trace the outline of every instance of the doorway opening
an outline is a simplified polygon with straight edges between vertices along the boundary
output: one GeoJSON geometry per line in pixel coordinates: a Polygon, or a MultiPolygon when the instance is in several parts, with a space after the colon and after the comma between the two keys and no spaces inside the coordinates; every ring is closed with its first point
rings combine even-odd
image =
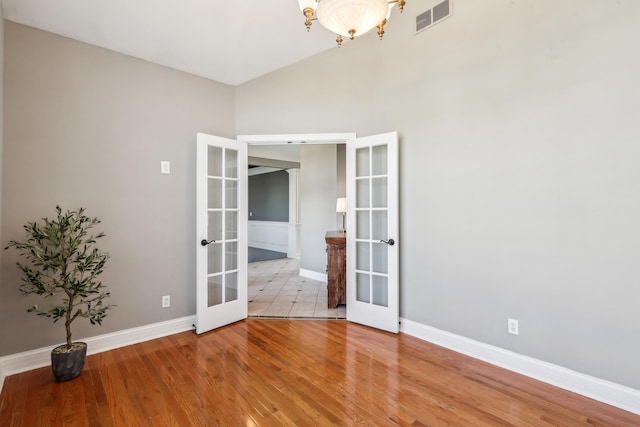
{"type": "Polygon", "coordinates": [[[341,228],[342,216],[335,211],[337,197],[345,197],[345,174],[346,168],[345,145],[347,138],[337,141],[334,134],[324,140],[311,141],[289,138],[279,141],[247,141],[258,137],[238,137],[248,143],[249,169],[249,203],[248,232],[249,250],[248,281],[248,317],[305,318],[320,318],[341,319],[346,318],[346,305],[329,308],[327,298],[327,259],[324,237],[327,232],[341,228]],[[316,225],[311,227],[304,223],[305,219],[316,225]]]}

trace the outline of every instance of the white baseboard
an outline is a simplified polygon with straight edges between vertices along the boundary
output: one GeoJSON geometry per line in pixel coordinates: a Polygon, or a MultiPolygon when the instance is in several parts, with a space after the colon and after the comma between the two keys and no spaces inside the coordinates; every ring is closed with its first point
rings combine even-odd
{"type": "Polygon", "coordinates": [[[636,414],[640,414],[640,390],[638,390],[584,374],[562,367],[500,348],[405,319],[401,319],[401,332],[506,369],[599,401],[636,414]]]}
{"type": "Polygon", "coordinates": [[[327,283],[327,274],[320,273],[313,271],[305,269],[300,268],[299,273],[300,276],[327,283]]]}
{"type": "MultiPolygon", "coordinates": [[[[88,343],[87,354],[90,355],[170,335],[194,329],[195,315],[180,318],[115,332],[77,340],[88,343]]],[[[0,357],[0,391],[6,376],[50,365],[51,361],[50,357],[51,351],[57,344],[47,347],[0,357]]]]}

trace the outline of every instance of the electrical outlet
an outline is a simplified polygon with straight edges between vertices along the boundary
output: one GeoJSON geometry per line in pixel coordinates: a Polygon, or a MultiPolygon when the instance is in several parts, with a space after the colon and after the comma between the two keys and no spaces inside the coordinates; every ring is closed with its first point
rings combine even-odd
{"type": "Polygon", "coordinates": [[[519,335],[519,323],[517,319],[513,319],[509,318],[508,321],[508,333],[510,334],[519,335]]]}
{"type": "Polygon", "coordinates": [[[170,296],[168,295],[164,295],[166,296],[162,296],[162,308],[166,308],[170,307],[170,296]]]}

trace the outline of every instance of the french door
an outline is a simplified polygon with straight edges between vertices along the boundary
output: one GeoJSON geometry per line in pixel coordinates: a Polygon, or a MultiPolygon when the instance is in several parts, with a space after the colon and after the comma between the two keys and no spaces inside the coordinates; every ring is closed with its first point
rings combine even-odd
{"type": "Polygon", "coordinates": [[[245,141],[294,140],[337,142],[347,141],[347,320],[398,333],[399,303],[398,190],[398,149],[397,132],[359,138],[355,138],[353,134],[286,135],[264,136],[241,136],[239,141],[199,133],[197,137],[196,198],[197,219],[196,223],[197,239],[197,310],[196,333],[202,333],[247,317],[247,145],[245,141]]]}
{"type": "Polygon", "coordinates": [[[347,141],[347,273],[347,301],[346,308],[347,320],[396,333],[399,329],[399,256],[398,235],[399,231],[398,200],[398,147],[397,132],[391,132],[347,141]]]}
{"type": "Polygon", "coordinates": [[[245,142],[199,133],[197,137],[196,194],[196,223],[197,239],[194,243],[197,247],[196,265],[197,273],[197,297],[196,330],[197,334],[243,319],[247,316],[247,146],[245,142]]]}

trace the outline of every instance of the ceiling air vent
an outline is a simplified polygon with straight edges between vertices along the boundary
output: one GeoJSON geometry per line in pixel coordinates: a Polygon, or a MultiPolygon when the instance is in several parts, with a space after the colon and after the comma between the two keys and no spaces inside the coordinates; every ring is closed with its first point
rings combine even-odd
{"type": "Polygon", "coordinates": [[[452,0],[435,0],[428,3],[430,8],[416,17],[416,33],[420,32],[426,29],[452,15],[452,0]]]}

